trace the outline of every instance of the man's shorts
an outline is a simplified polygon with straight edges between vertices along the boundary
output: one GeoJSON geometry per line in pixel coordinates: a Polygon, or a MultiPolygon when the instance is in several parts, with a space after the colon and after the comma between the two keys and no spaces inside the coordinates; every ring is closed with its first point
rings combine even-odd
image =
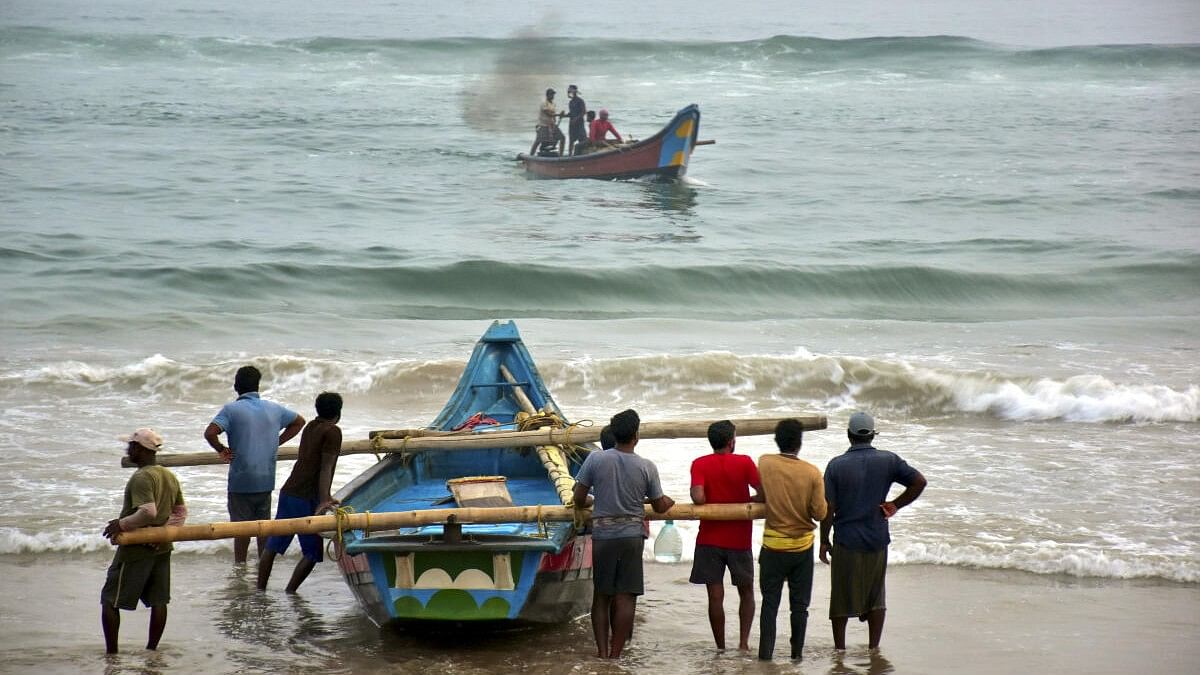
{"type": "MultiPolygon", "coordinates": [[[[295,535],[299,538],[302,555],[316,563],[323,562],[323,540],[318,534],[289,535],[273,535],[268,538],[266,547],[278,554],[285,553],[295,535]]],[[[303,518],[313,516],[319,503],[315,500],[310,500],[280,492],[275,519],[303,518]]]]}
{"type": "Polygon", "coordinates": [[[227,504],[230,521],[235,522],[254,520],[267,520],[271,518],[270,508],[271,504],[271,491],[251,493],[237,493],[231,492],[227,494],[227,504]]]}
{"type": "Polygon", "coordinates": [[[885,583],[887,560],[887,549],[866,552],[849,549],[835,543],[832,550],[831,573],[831,592],[829,618],[862,617],[869,612],[878,609],[886,609],[885,596],[885,583]]]}
{"type": "Polygon", "coordinates": [[[170,601],[170,553],[167,552],[128,562],[118,562],[114,559],[108,570],[106,580],[101,592],[101,601],[104,605],[126,610],[135,610],[139,598],[146,607],[166,606],[170,601]]]}
{"type": "Polygon", "coordinates": [[[610,539],[592,540],[593,580],[594,591],[604,595],[630,594],[639,595],[644,594],[643,569],[642,556],[644,541],[641,536],[610,539]]]}
{"type": "Polygon", "coordinates": [[[753,585],[754,573],[754,562],[751,549],[742,550],[730,549],[707,545],[696,545],[692,569],[689,581],[695,584],[718,584],[723,583],[726,566],[730,571],[732,584],[739,587],[753,585]]]}

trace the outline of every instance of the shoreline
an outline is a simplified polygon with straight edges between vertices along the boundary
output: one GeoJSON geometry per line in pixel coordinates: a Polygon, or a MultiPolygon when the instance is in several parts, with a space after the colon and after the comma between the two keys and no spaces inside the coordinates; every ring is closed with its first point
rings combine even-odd
{"type": "MultiPolygon", "coordinates": [[[[409,672],[489,673],[522,670],[557,673],[639,671],[749,673],[776,672],[931,673],[969,670],[973,673],[1050,672],[1127,673],[1187,673],[1200,658],[1200,585],[1155,579],[1122,580],[929,565],[892,565],[888,580],[888,615],[880,651],[868,653],[865,625],[851,624],[844,654],[833,651],[827,612],[828,572],[818,562],[804,660],[796,664],[778,655],[770,664],[734,650],[716,652],[705,616],[704,591],[686,582],[690,565],[646,563],[647,594],[640,599],[634,639],[625,657],[616,663],[596,660],[587,617],[563,625],[463,636],[469,625],[427,635],[376,629],[362,614],[331,563],[320,564],[295,597],[281,591],[296,555],[279,560],[268,592],[254,591],[254,565],[235,568],[225,552],[214,555],[175,554],[169,622],[158,653],[143,650],[149,611],[123,612],[119,656],[105,656],[99,621],[98,595],[109,555],[67,553],[0,555],[7,607],[1,622],[3,671],[76,672],[150,671],[267,672],[310,670],[355,673],[390,672],[400,664],[409,672]]],[[[727,639],[736,643],[736,593],[726,593],[727,639]]],[[[786,597],[778,618],[781,643],[787,644],[786,597]]],[[[757,618],[750,645],[757,646],[757,618]]]]}

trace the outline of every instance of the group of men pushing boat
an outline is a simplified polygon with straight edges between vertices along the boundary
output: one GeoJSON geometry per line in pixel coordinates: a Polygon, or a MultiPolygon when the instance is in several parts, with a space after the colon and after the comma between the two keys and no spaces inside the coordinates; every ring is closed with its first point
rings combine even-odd
{"type": "MultiPolygon", "coordinates": [[[[711,424],[706,433],[713,452],[696,459],[691,466],[690,496],[694,504],[765,502],[766,516],[759,559],[759,574],[762,602],[758,658],[770,661],[775,647],[777,614],[785,581],[788,585],[790,608],[790,657],[802,660],[813,576],[814,533],[820,526],[819,560],[831,564],[830,614],[835,649],[844,650],[846,626],[851,616],[868,623],[869,648],[878,648],[884,622],[888,519],[923,493],[927,480],[896,454],[874,448],[875,424],[869,413],[857,412],[850,417],[847,429],[850,449],[830,461],[823,476],[816,466],[799,458],[804,426],[798,419],[782,419],[774,429],[778,455],[762,455],[757,465],[748,456],[735,454],[736,428],[728,419],[711,424]],[[890,501],[887,494],[894,482],[905,486],[904,492],[890,501]]],[[[657,513],[667,513],[676,502],[664,494],[655,464],[635,454],[640,421],[636,412],[628,409],[612,417],[602,452],[588,454],[577,475],[572,497],[577,508],[592,506],[593,600],[591,618],[599,658],[619,658],[632,632],[637,596],[644,593],[642,554],[648,531],[644,517],[645,502],[657,513]]],[[[752,520],[701,520],[689,581],[707,586],[709,623],[718,649],[725,649],[724,574],[727,568],[739,595],[739,650],[747,651],[755,610],[752,520]]]]}
{"type": "MultiPolygon", "coordinates": [[[[886,610],[884,585],[889,537],[887,519],[921,495],[927,481],[896,454],[874,448],[875,422],[868,413],[852,414],[847,429],[850,449],[830,461],[823,476],[817,467],[799,458],[804,425],[796,418],[779,421],[773,435],[780,454],[761,456],[757,465],[748,456],[735,454],[736,428],[728,419],[711,424],[706,433],[712,452],[692,462],[690,496],[693,504],[764,502],[766,517],[758,563],[762,602],[758,656],[765,661],[773,658],[777,614],[785,581],[789,589],[792,659],[802,659],[813,575],[814,535],[819,526],[821,562],[832,563],[829,613],[836,650],[844,649],[846,624],[852,616],[868,623],[870,648],[878,648],[886,610]],[[888,501],[888,493],[894,482],[906,486],[902,494],[888,501]]],[[[278,447],[302,431],[298,458],[280,493],[276,518],[305,518],[337,505],[330,490],[341,446],[341,395],[326,391],[315,397],[316,418],[307,424],[301,415],[259,396],[260,372],[246,365],[235,375],[236,400],[224,405],[205,430],[204,438],[229,466],[228,508],[231,521],[269,520],[278,447]]],[[[592,507],[592,624],[599,658],[619,658],[632,633],[637,597],[644,593],[642,556],[648,529],[643,506],[648,502],[656,513],[667,513],[676,503],[663,492],[656,465],[635,453],[641,420],[633,409],[614,415],[601,435],[602,451],[589,453],[578,470],[572,496],[576,508],[592,507]]],[[[725,649],[724,574],[727,568],[739,596],[739,649],[747,651],[755,610],[752,520],[701,521],[689,581],[706,586],[709,622],[718,649],[725,649]]],[[[151,612],[147,649],[156,649],[165,627],[170,593],[170,544],[146,545],[119,545],[101,592],[103,629],[108,653],[118,652],[119,609],[134,610],[139,599],[151,612]]],[[[121,515],[107,524],[102,534],[115,544],[120,533],[147,526],[182,525],[188,513],[176,475],[155,463],[162,436],[146,427],[124,438],[128,455],[138,469],[127,483],[121,515]]],[[[302,556],[286,588],[293,594],[323,556],[319,535],[299,535],[302,556]]],[[[292,535],[259,538],[258,590],[265,590],[275,556],[287,551],[292,535]]],[[[235,541],[235,563],[245,563],[250,543],[248,538],[235,541]]]]}
{"type": "Polygon", "coordinates": [[[554,156],[579,155],[610,145],[609,134],[619,143],[624,141],[609,119],[609,112],[600,108],[598,118],[595,111],[588,110],[576,84],[570,84],[567,91],[569,101],[567,110],[560,111],[554,101],[556,92],[552,87],[546,90],[544,99],[539,108],[537,125],[535,129],[535,139],[529,155],[554,156]],[[568,137],[564,136],[558,125],[559,120],[564,117],[568,118],[568,137]],[[585,131],[585,119],[588,125],[585,131]]]}

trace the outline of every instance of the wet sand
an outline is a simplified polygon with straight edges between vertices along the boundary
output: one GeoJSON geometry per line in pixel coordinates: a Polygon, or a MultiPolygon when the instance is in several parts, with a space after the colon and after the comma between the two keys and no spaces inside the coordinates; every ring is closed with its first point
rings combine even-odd
{"type": "MultiPolygon", "coordinates": [[[[747,654],[715,651],[706,621],[703,592],[686,581],[689,564],[667,565],[647,563],[647,595],[641,599],[634,640],[624,659],[615,663],[596,660],[587,618],[563,626],[480,634],[467,626],[431,635],[378,629],[364,618],[330,563],[319,566],[296,597],[281,591],[296,557],[280,559],[268,593],[254,592],[252,568],[234,568],[228,556],[177,553],[173,569],[173,597],[167,629],[158,652],[143,649],[149,611],[122,612],[121,655],[104,655],[97,596],[109,558],[94,554],[8,555],[0,559],[3,610],[0,614],[0,671],[53,673],[190,672],[350,672],[481,673],[513,672],[580,673],[656,672],[669,673],[1012,673],[1016,672],[1189,673],[1200,660],[1200,585],[1147,580],[1119,581],[937,566],[893,566],[889,572],[889,612],[881,649],[873,655],[866,648],[866,624],[851,623],[846,653],[833,651],[827,618],[828,573],[818,568],[804,660],[796,664],[783,657],[766,664],[747,654]]],[[[726,595],[728,644],[736,645],[735,593],[726,595]]],[[[779,616],[780,644],[786,644],[786,604],[779,616]]],[[[751,644],[757,646],[757,621],[751,644]]]]}

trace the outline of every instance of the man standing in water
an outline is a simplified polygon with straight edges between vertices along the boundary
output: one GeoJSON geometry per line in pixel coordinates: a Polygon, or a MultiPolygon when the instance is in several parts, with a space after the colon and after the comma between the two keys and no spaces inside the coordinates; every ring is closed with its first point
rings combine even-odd
{"type": "MultiPolygon", "coordinates": [[[[261,374],[257,368],[247,365],[236,371],[234,386],[238,398],[222,407],[204,432],[205,440],[229,464],[227,504],[230,521],[266,520],[271,518],[271,495],[275,485],[276,461],[279,446],[296,436],[304,427],[305,421],[303,417],[279,404],[261,399],[259,392],[261,374]],[[221,444],[219,436],[226,433],[227,447],[221,444]]],[[[250,537],[239,537],[234,540],[235,563],[244,563],[247,558],[250,537]]],[[[265,540],[260,536],[257,542],[258,554],[262,556],[265,540]]]]}
{"type": "Polygon", "coordinates": [[[856,412],[851,416],[848,427],[849,450],[829,461],[824,477],[828,513],[821,523],[820,560],[826,564],[832,548],[830,616],[835,648],[844,651],[846,626],[850,616],[868,623],[870,650],[879,647],[886,612],[885,585],[888,546],[890,538],[887,520],[900,509],[917,499],[927,485],[925,477],[896,454],[874,448],[871,443],[876,435],[874,419],[866,412],[856,412]],[[887,496],[893,482],[907,487],[895,500],[887,501],[887,496]],[[831,547],[829,535],[831,525],[833,530],[833,542],[831,547]]]}
{"type": "MultiPolygon", "coordinates": [[[[308,423],[301,436],[297,460],[288,479],[280,490],[276,519],[301,518],[313,516],[337,504],[331,494],[332,480],[341,449],[342,433],[337,424],[340,419],[342,399],[338,393],[322,392],[315,400],[317,418],[308,423]]],[[[303,558],[298,563],[286,588],[286,593],[295,593],[317,563],[323,560],[323,539],[317,534],[298,535],[303,558]]],[[[265,590],[276,555],[285,553],[294,535],[278,535],[269,537],[259,562],[257,584],[258,590],[265,590]]]]}
{"type": "Polygon", "coordinates": [[[653,463],[635,454],[640,418],[634,410],[626,410],[611,417],[610,426],[616,445],[614,450],[590,453],[579,470],[573,492],[574,505],[581,509],[589,504],[589,490],[594,490],[593,529],[593,600],[591,617],[599,658],[619,658],[633,626],[637,596],[644,593],[642,556],[643,546],[644,503],[648,500],[656,513],[664,513],[674,506],[674,500],[663,494],[657,468],[653,463]]]}
{"type": "MultiPolygon", "coordinates": [[[[110,566],[101,594],[102,608],[102,625],[108,654],[118,654],[119,610],[134,610],[139,599],[150,609],[149,634],[146,648],[153,651],[157,648],[167,622],[167,606],[170,600],[170,556],[173,546],[168,543],[156,545],[120,545],[110,566]]],[[[187,510],[177,478],[172,472],[156,464],[156,453],[164,441],[153,429],[143,428],[121,439],[127,441],[126,452],[138,469],[128,480],[119,517],[109,522],[102,532],[114,545],[119,534],[147,526],[182,525],[186,518],[187,510]]]]}
{"type": "Polygon", "coordinates": [[[774,439],[779,451],[776,455],[763,454],[759,460],[759,471],[763,485],[762,490],[766,505],[766,516],[763,533],[763,543],[759,556],[762,601],[758,655],[761,660],[772,660],[776,639],[776,620],[784,582],[788,584],[790,619],[790,656],[794,661],[802,658],[812,587],[814,563],[813,549],[814,531],[827,512],[824,484],[819,468],[797,457],[802,443],[803,425],[798,419],[783,419],[776,425],[774,439]]]}
{"type": "MultiPolygon", "coordinates": [[[[739,651],[749,651],[748,642],[755,611],[754,582],[754,563],[752,551],[752,520],[715,521],[700,521],[691,573],[689,581],[694,584],[705,584],[707,592],[709,622],[717,648],[725,650],[724,573],[728,567],[732,584],[739,590],[739,651]]],[[[758,494],[761,485],[757,468],[748,456],[734,454],[736,435],[734,424],[726,419],[711,424],[706,433],[713,452],[698,458],[692,462],[690,495],[694,504],[719,503],[745,503],[750,501],[750,486],[756,490],[755,501],[762,501],[758,494]]]]}

